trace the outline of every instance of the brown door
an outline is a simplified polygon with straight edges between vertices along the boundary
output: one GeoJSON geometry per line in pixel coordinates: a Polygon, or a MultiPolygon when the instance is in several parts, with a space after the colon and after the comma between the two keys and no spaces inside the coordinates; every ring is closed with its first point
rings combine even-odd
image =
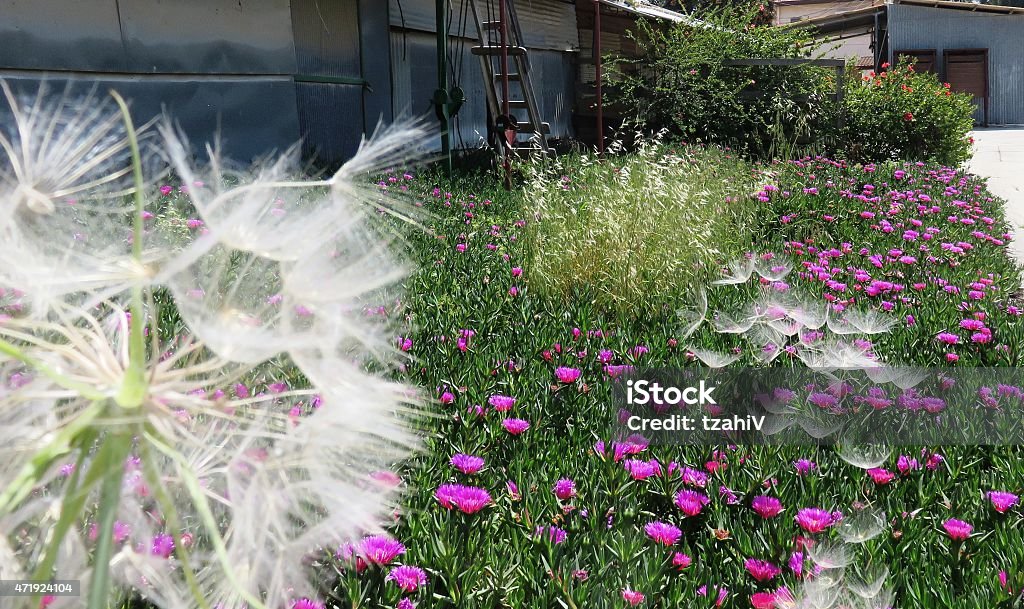
{"type": "Polygon", "coordinates": [[[944,51],[946,80],[952,90],[969,93],[973,96],[977,109],[975,116],[975,122],[988,125],[988,54],[987,49],[956,49],[944,51]]]}
{"type": "Polygon", "coordinates": [[[897,59],[901,58],[916,59],[914,66],[914,71],[921,73],[929,72],[937,74],[936,49],[918,50],[901,50],[896,52],[897,59]]]}

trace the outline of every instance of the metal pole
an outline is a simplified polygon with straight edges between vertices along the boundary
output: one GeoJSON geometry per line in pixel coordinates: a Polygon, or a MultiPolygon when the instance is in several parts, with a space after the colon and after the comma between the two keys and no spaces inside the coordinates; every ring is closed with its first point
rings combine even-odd
{"type": "Polygon", "coordinates": [[[447,67],[448,32],[447,25],[448,21],[447,8],[448,0],[436,0],[437,63],[438,77],[438,98],[434,101],[440,105],[438,114],[440,122],[442,154],[446,160],[448,175],[452,173],[452,163],[449,128],[450,124],[449,119],[449,87],[447,67]]]}
{"type": "Polygon", "coordinates": [[[595,14],[594,29],[594,48],[593,52],[595,61],[596,75],[597,117],[596,116],[597,128],[597,141],[599,156],[603,157],[604,151],[603,110],[602,83],[602,68],[601,19],[600,0],[593,0],[595,14]]]}
{"type": "Polygon", "coordinates": [[[507,8],[505,0],[499,0],[499,22],[501,53],[500,58],[500,67],[502,75],[502,112],[508,122],[502,135],[504,182],[506,188],[511,189],[511,167],[510,158],[513,142],[517,136],[511,128],[510,111],[510,98],[508,71],[508,31],[507,8]]]}

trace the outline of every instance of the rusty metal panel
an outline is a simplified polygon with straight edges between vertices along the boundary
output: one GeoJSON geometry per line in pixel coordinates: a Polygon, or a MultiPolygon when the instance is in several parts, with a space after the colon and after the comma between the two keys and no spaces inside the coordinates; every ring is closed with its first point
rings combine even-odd
{"type": "Polygon", "coordinates": [[[25,71],[9,72],[0,71],[0,77],[8,81],[18,92],[34,96],[44,78],[48,91],[55,95],[65,95],[70,81],[71,95],[84,97],[92,90],[99,96],[112,89],[119,91],[128,101],[134,118],[138,124],[160,114],[165,109],[182,128],[195,146],[200,147],[219,131],[226,156],[246,162],[273,149],[280,150],[298,141],[299,131],[293,84],[288,77],[241,78],[219,77],[198,78],[175,76],[126,76],[83,74],[75,76],[34,73],[25,71]]]}
{"type": "Polygon", "coordinates": [[[288,0],[131,0],[119,2],[121,24],[129,66],[128,71],[144,73],[262,74],[290,74],[295,70],[288,0]]]}
{"type": "Polygon", "coordinates": [[[65,0],[0,0],[0,68],[52,70],[125,71],[127,66],[118,20],[116,0],[79,0],[72,2],[65,0]]]}
{"type": "MultiPolygon", "coordinates": [[[[939,57],[947,50],[960,49],[988,49],[989,122],[993,124],[1024,124],[1024,71],[1021,58],[1024,58],[1024,15],[983,13],[951,8],[939,8],[896,3],[888,5],[890,49],[936,49],[939,57]]],[[[980,119],[983,113],[980,108],[975,119],[980,119]]],[[[944,72],[939,78],[947,79],[944,72]]]]}
{"type": "Polygon", "coordinates": [[[291,5],[291,16],[294,35],[297,72],[301,74],[323,76],[343,76],[358,77],[361,73],[360,63],[359,8],[357,0],[292,0],[291,5]]]}

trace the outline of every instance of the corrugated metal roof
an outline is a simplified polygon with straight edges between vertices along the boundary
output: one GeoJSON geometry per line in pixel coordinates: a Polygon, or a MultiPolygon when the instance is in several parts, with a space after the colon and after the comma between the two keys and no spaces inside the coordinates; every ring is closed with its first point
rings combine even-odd
{"type": "Polygon", "coordinates": [[[1007,6],[1003,6],[963,1],[937,0],[889,0],[888,4],[903,4],[943,8],[974,12],[1013,14],[1024,14],[1024,8],[1007,6]]]}
{"type": "Polygon", "coordinates": [[[611,6],[639,15],[652,18],[677,22],[683,22],[693,20],[686,15],[654,5],[642,0],[600,0],[601,3],[611,6]]]}
{"type": "MultiPolygon", "coordinates": [[[[577,45],[575,5],[564,0],[516,0],[515,5],[526,44],[529,48],[565,51],[575,49],[577,45]]],[[[392,27],[396,27],[427,32],[435,32],[436,8],[434,0],[390,0],[390,22],[392,27]]],[[[450,34],[456,37],[476,38],[476,28],[469,0],[451,0],[450,34]]],[[[478,0],[482,8],[489,0],[478,0]]]]}

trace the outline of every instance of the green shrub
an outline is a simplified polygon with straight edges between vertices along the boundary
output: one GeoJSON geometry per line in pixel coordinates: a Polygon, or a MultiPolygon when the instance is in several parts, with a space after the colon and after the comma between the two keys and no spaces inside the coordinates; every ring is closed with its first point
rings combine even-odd
{"type": "Polygon", "coordinates": [[[543,291],[566,299],[593,302],[603,309],[634,314],[690,293],[690,288],[705,279],[721,260],[737,256],[750,241],[750,228],[755,224],[751,166],[719,149],[668,150],[652,141],[643,141],[634,155],[612,156],[604,162],[589,156],[564,157],[552,168],[537,170],[526,186],[527,208],[538,221],[528,223],[533,278],[543,291]]]}
{"type": "Polygon", "coordinates": [[[846,123],[840,137],[840,154],[851,161],[860,162],[891,160],[932,161],[953,166],[959,165],[969,159],[971,147],[969,133],[973,126],[973,105],[969,94],[953,92],[933,74],[915,72],[911,64],[902,63],[882,73],[862,77],[859,71],[850,71],[845,105],[846,123]]]}
{"type": "Polygon", "coordinates": [[[805,32],[794,30],[752,25],[753,12],[725,9],[702,14],[700,20],[684,21],[666,29],[641,22],[633,36],[638,48],[640,60],[618,60],[610,75],[608,102],[619,108],[627,119],[654,131],[664,129],[687,141],[702,141],[736,148],[754,156],[771,156],[778,140],[792,141],[834,120],[834,105],[830,96],[834,91],[834,71],[808,66],[741,66],[727,65],[730,60],[776,58],[806,58],[813,45],[805,32]]]}

